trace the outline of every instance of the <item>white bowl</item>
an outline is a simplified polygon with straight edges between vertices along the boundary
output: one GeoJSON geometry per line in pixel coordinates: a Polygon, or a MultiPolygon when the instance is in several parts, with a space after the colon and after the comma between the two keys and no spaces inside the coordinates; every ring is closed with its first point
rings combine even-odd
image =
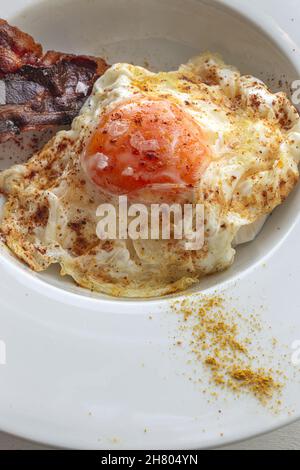
{"type": "MultiPolygon", "coordinates": [[[[116,300],[78,288],[70,281],[60,278],[55,267],[44,274],[34,274],[2,247],[0,267],[2,277],[0,318],[8,348],[12,348],[12,363],[0,371],[7,378],[0,390],[0,426],[7,430],[38,440],[68,447],[106,447],[117,435],[117,448],[170,448],[210,446],[247,436],[280,425],[288,420],[286,415],[274,420],[253,402],[242,399],[239,403],[229,400],[225,406],[227,412],[220,418],[215,412],[219,405],[208,405],[201,395],[176,374],[176,366],[185,370],[186,356],[175,359],[169,351],[168,338],[176,326],[176,319],[166,312],[169,300],[137,301],[116,300]],[[138,365],[143,362],[148,364],[147,375],[138,365]],[[149,314],[156,316],[154,326],[149,325],[149,314]],[[219,427],[226,430],[225,437],[220,437],[219,427]],[[30,376],[30,383],[26,382],[25,369],[30,376]],[[151,428],[151,433],[143,433],[143,428],[151,428]],[[22,398],[17,392],[23,387],[22,398]],[[202,419],[201,426],[195,420],[202,419]]],[[[273,2],[256,0],[246,7],[245,1],[180,0],[57,0],[45,1],[15,0],[2,7],[1,14],[40,41],[45,48],[102,56],[112,63],[119,61],[146,64],[152,69],[173,69],[193,56],[207,50],[220,53],[227,63],[237,66],[242,72],[254,75],[275,86],[273,79],[291,82],[300,76],[300,66],[295,59],[298,49],[289,33],[289,24],[279,12],[293,1],[287,0],[276,12],[281,24],[261,12],[261,3],[268,10],[273,2]]],[[[292,264],[294,260],[291,246],[278,250],[293,228],[299,232],[298,218],[300,202],[300,190],[298,186],[286,203],[276,210],[255,242],[239,248],[234,266],[224,273],[208,277],[192,290],[208,293],[217,289],[239,295],[245,306],[254,291],[253,285],[261,280],[254,302],[259,301],[259,289],[267,293],[269,303],[277,310],[279,292],[272,291],[272,273],[261,269],[268,258],[279,271],[283,257],[292,264]]],[[[269,317],[285,342],[293,340],[280,325],[280,312],[276,312],[269,317]]],[[[10,164],[11,147],[2,148],[2,168],[10,164]]],[[[288,318],[291,323],[295,316],[292,310],[288,318]]],[[[300,403],[297,397],[296,409],[300,412],[300,403]]]]}
{"type": "MultiPolygon", "coordinates": [[[[235,65],[245,74],[252,74],[278,88],[278,80],[290,83],[299,76],[289,41],[283,42],[282,33],[279,29],[275,29],[272,21],[262,25],[264,29],[234,11],[215,1],[180,0],[114,1],[106,0],[85,2],[84,0],[54,0],[37,2],[22,2],[34,4],[12,17],[15,23],[41,41],[45,48],[96,55],[105,57],[109,63],[122,62],[131,62],[137,64],[148,64],[153,70],[167,70],[174,69],[195,55],[207,50],[216,51],[222,55],[227,63],[235,65]]],[[[245,274],[273,252],[284,239],[297,220],[300,201],[300,188],[297,188],[287,203],[277,210],[255,242],[239,248],[235,263],[232,268],[223,273],[208,277],[192,290],[205,292],[245,274]]],[[[75,286],[71,280],[59,277],[58,270],[52,267],[46,274],[30,276],[29,283],[42,282],[46,294],[50,285],[66,291],[90,298],[90,293],[75,286]]],[[[11,256],[4,254],[8,258],[17,277],[23,276],[28,270],[11,256]]],[[[2,154],[4,158],[1,166],[11,165],[10,154],[7,145],[2,154]]],[[[99,293],[91,297],[101,298],[99,293]]]]}

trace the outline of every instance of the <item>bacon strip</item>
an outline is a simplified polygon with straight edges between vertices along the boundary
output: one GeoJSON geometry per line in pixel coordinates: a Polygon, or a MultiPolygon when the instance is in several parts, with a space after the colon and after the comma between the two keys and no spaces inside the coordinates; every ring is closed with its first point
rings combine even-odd
{"type": "Polygon", "coordinates": [[[0,97],[1,101],[0,108],[0,143],[5,141],[16,135],[29,130],[40,130],[55,126],[69,125],[78,114],[87,97],[91,94],[94,83],[105,71],[109,67],[103,59],[89,56],[79,56],[50,51],[43,55],[42,47],[34,41],[32,37],[16,28],[11,26],[4,20],[0,20],[0,97]]]}

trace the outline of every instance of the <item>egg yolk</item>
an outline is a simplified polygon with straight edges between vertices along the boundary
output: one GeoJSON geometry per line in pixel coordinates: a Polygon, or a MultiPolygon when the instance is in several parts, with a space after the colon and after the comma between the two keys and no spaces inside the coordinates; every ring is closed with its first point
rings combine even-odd
{"type": "Polygon", "coordinates": [[[136,100],[123,103],[113,110],[102,117],[100,124],[92,136],[83,157],[83,165],[88,175],[93,182],[102,189],[116,195],[125,194],[154,185],[167,184],[192,187],[196,184],[210,162],[210,154],[203,131],[191,116],[178,106],[167,100],[141,98],[136,100]]]}

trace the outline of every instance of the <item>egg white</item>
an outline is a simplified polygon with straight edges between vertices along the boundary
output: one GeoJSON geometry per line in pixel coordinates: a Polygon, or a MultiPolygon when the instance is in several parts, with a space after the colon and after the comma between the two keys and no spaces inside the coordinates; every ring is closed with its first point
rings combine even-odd
{"type": "Polygon", "coordinates": [[[300,158],[300,124],[299,115],[283,93],[272,94],[262,82],[250,76],[242,77],[236,69],[226,66],[219,57],[205,54],[180,67],[176,72],[154,74],[143,68],[125,64],[115,64],[96,83],[92,94],[75,120],[70,131],[62,131],[38,154],[25,164],[15,166],[0,174],[0,190],[7,196],[0,223],[1,231],[9,248],[36,271],[43,271],[54,262],[61,265],[63,275],[70,275],[80,285],[89,289],[117,296],[142,297],[157,296],[181,290],[198,281],[202,276],[226,269],[233,263],[235,253],[234,244],[241,228],[256,225],[288,196],[298,180],[298,165],[300,158]],[[129,101],[140,96],[148,96],[170,100],[191,115],[204,131],[212,154],[212,161],[194,189],[193,200],[205,206],[205,245],[198,251],[186,251],[181,240],[118,240],[103,242],[96,237],[96,210],[101,203],[110,202],[117,206],[117,199],[102,192],[89,181],[81,165],[80,158],[102,115],[125,101],[129,101]]]}

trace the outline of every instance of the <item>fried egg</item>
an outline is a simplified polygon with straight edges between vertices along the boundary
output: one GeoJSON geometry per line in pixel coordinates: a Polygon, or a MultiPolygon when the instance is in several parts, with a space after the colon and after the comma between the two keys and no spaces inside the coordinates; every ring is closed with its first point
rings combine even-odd
{"type": "Polygon", "coordinates": [[[81,287],[115,296],[134,297],[160,296],[185,289],[205,276],[228,268],[234,261],[236,243],[245,229],[261,226],[264,218],[286,199],[298,181],[298,165],[300,157],[300,122],[299,115],[284,93],[273,94],[261,81],[251,76],[243,76],[234,68],[226,65],[217,55],[205,54],[172,72],[152,73],[144,68],[122,63],[112,66],[96,83],[92,94],[73,123],[70,131],[61,131],[42,150],[23,165],[17,165],[0,174],[0,189],[5,198],[0,227],[6,246],[35,271],[44,271],[52,264],[60,264],[62,275],[70,275],[81,287]],[[205,212],[203,248],[191,251],[186,250],[182,240],[137,240],[129,239],[101,240],[97,235],[97,208],[104,203],[113,204],[118,214],[118,198],[126,194],[131,202],[176,201],[203,204],[205,212]]]}

